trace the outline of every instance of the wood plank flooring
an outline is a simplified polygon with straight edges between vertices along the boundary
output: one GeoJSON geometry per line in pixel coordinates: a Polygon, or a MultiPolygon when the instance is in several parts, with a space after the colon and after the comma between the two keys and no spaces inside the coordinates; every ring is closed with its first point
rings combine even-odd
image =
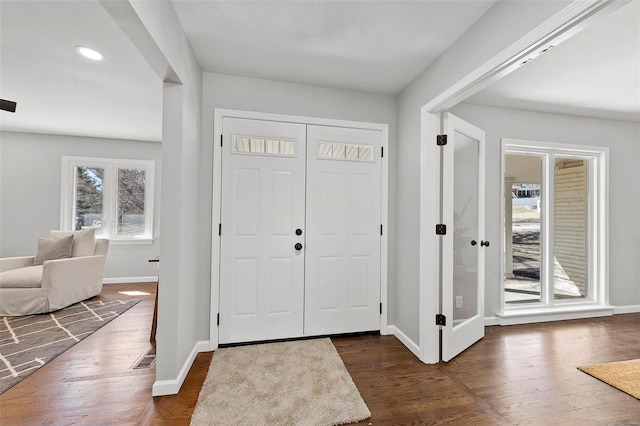
{"type": "MultiPolygon", "coordinates": [[[[640,425],[640,401],[577,370],[579,365],[640,358],[640,313],[603,318],[505,327],[487,327],[485,338],[448,364],[423,365],[393,336],[363,336],[335,338],[333,342],[372,413],[372,419],[360,423],[364,425],[429,425],[434,424],[491,425],[640,425]]],[[[130,370],[134,363],[149,347],[149,331],[152,317],[155,286],[151,284],[120,284],[106,286],[101,298],[142,298],[142,302],[0,396],[0,424],[5,425],[112,425],[188,425],[212,357],[211,353],[199,353],[179,395],[151,398],[151,387],[156,376],[154,369],[130,370]],[[141,296],[128,296],[118,293],[125,290],[137,290],[150,294],[141,296]]]]}

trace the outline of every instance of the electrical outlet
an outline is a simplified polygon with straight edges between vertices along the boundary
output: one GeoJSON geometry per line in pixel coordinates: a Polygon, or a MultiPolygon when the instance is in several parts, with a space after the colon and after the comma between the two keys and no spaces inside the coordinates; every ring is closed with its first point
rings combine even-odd
{"type": "Polygon", "coordinates": [[[459,309],[463,308],[463,300],[462,296],[456,296],[455,299],[455,304],[457,309],[459,309]]]}

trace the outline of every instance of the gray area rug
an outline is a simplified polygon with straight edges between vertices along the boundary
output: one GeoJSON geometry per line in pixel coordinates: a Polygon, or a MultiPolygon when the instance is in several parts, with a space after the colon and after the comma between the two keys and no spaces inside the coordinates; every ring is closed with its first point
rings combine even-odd
{"type": "Polygon", "coordinates": [[[191,420],[191,425],[336,425],[355,422],[369,418],[371,414],[329,338],[253,345],[219,349],[215,352],[191,420]]]}
{"type": "Polygon", "coordinates": [[[0,317],[0,394],[4,392],[74,345],[102,327],[139,302],[133,299],[124,301],[119,300],[107,301],[84,301],[49,314],[43,314],[15,317],[0,317]]]}

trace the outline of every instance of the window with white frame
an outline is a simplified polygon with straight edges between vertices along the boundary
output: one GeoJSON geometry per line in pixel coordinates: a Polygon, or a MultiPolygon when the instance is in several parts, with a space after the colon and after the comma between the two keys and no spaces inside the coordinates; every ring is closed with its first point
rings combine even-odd
{"type": "Polygon", "coordinates": [[[61,225],[62,229],[75,230],[95,228],[97,236],[117,241],[148,241],[153,239],[153,204],[154,182],[154,161],[144,160],[132,160],[101,158],[73,157],[63,156],[62,161],[62,176],[61,225]]]}
{"type": "Polygon", "coordinates": [[[559,144],[503,139],[504,217],[503,276],[505,309],[511,310],[536,308],[561,310],[576,304],[588,304],[603,305],[607,303],[606,297],[607,185],[607,148],[559,144]]]}

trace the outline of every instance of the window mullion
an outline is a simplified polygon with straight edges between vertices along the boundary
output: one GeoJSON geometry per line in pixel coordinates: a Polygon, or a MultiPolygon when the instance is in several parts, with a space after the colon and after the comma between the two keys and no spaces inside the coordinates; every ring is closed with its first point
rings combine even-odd
{"type": "Polygon", "coordinates": [[[545,156],[543,178],[543,186],[545,190],[545,201],[543,209],[543,230],[541,234],[541,240],[543,248],[544,257],[542,260],[542,266],[544,280],[541,284],[542,298],[543,302],[546,306],[553,307],[554,303],[553,291],[555,271],[554,254],[554,240],[555,230],[554,203],[555,193],[554,189],[555,183],[554,171],[555,157],[555,153],[550,153],[545,156]]]}
{"type": "Polygon", "coordinates": [[[111,163],[105,165],[105,185],[104,192],[105,196],[103,209],[105,217],[105,228],[108,238],[112,239],[116,236],[115,234],[114,219],[115,215],[114,208],[114,165],[111,163]]]}
{"type": "Polygon", "coordinates": [[[600,203],[600,195],[598,183],[600,179],[598,178],[600,171],[598,157],[594,157],[589,160],[588,211],[588,251],[587,255],[589,260],[588,264],[590,265],[587,276],[590,299],[598,303],[604,303],[604,300],[598,287],[603,286],[597,286],[600,261],[598,260],[599,234],[598,210],[600,203]]]}
{"type": "Polygon", "coordinates": [[[68,210],[65,211],[65,215],[63,227],[60,229],[75,229],[76,225],[77,207],[76,209],[77,195],[77,186],[78,182],[77,177],[77,169],[78,165],[72,163],[66,168],[66,172],[71,182],[71,191],[68,195],[66,205],[68,210]]]}

